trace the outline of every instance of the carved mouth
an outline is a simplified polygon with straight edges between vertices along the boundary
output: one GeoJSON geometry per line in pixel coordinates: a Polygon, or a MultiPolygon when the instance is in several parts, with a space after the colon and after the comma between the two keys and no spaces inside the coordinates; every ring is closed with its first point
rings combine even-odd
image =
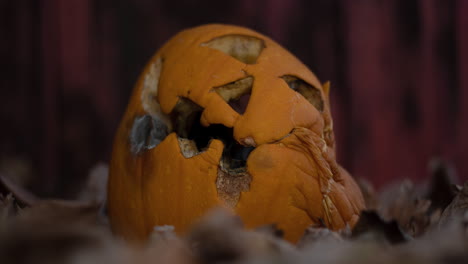
{"type": "MultiPolygon", "coordinates": [[[[185,158],[190,158],[207,150],[211,140],[219,140],[223,142],[224,146],[223,152],[218,164],[218,172],[216,180],[216,185],[218,192],[218,196],[229,206],[233,208],[239,200],[241,192],[249,190],[252,177],[247,171],[247,159],[255,147],[241,145],[233,138],[233,129],[219,124],[215,124],[205,127],[200,124],[200,117],[203,109],[189,100],[182,98],[171,115],[171,119],[173,128],[178,137],[179,146],[182,154],[185,158]]],[[[138,155],[144,151],[156,147],[167,135],[169,131],[168,127],[164,121],[156,116],[145,115],[134,119],[133,125],[130,134],[131,151],[134,155],[138,155]]]]}
{"type": "MultiPolygon", "coordinates": [[[[246,163],[250,153],[256,148],[251,146],[243,146],[236,141],[233,136],[233,129],[220,124],[214,124],[207,127],[202,126],[199,121],[202,111],[196,104],[187,99],[183,99],[185,106],[179,106],[175,109],[184,111],[175,111],[172,116],[174,131],[177,134],[182,154],[188,159],[206,150],[211,140],[216,139],[222,141],[224,145],[223,153],[219,162],[220,169],[231,175],[234,175],[246,173],[246,163]],[[188,107],[187,104],[193,104],[188,107]],[[198,110],[192,111],[194,109],[198,110]]],[[[130,135],[131,147],[133,153],[138,154],[145,150],[154,148],[168,135],[168,127],[164,122],[156,117],[146,115],[144,116],[135,118],[130,135]]]]}
{"type": "Polygon", "coordinates": [[[207,127],[202,126],[199,121],[203,109],[187,99],[182,99],[180,104],[175,108],[172,120],[174,125],[174,130],[179,137],[179,141],[181,143],[181,150],[185,157],[191,157],[205,151],[211,140],[216,139],[222,141],[224,145],[223,153],[219,162],[220,169],[231,175],[236,175],[246,173],[246,162],[250,154],[254,149],[254,147],[244,146],[238,143],[233,136],[233,129],[220,124],[213,124],[207,127]]]}
{"type": "Polygon", "coordinates": [[[224,146],[223,152],[219,162],[219,167],[216,182],[219,197],[230,207],[235,207],[240,198],[241,192],[249,190],[252,177],[247,171],[247,160],[250,154],[255,148],[251,146],[243,146],[236,141],[233,136],[233,129],[220,124],[213,124],[207,127],[200,125],[200,119],[203,109],[188,99],[182,97],[172,113],[172,121],[173,127],[179,138],[179,143],[182,154],[187,158],[192,157],[206,150],[211,140],[219,140],[223,142],[224,146]]]}

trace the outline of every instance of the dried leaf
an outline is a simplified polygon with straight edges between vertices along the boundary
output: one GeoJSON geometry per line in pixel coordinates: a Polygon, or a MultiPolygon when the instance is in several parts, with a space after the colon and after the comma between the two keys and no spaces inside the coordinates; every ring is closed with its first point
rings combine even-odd
{"type": "Polygon", "coordinates": [[[468,182],[465,182],[463,188],[457,195],[449,205],[443,212],[440,219],[439,223],[439,227],[441,227],[464,218],[468,211],[468,182]]]}
{"type": "Polygon", "coordinates": [[[344,238],[343,239],[342,235],[327,228],[315,227],[311,227],[307,228],[304,235],[298,243],[298,247],[303,249],[306,248],[310,247],[318,243],[332,243],[337,242],[335,243],[343,242],[344,238]]]}
{"type": "Polygon", "coordinates": [[[271,225],[264,225],[259,227],[255,229],[256,232],[261,233],[274,237],[279,238],[283,238],[284,236],[284,231],[280,229],[274,224],[269,224],[271,225]]]}
{"type": "Polygon", "coordinates": [[[276,259],[295,254],[296,250],[291,244],[282,239],[277,238],[274,232],[265,232],[265,230],[249,231],[245,231],[239,218],[224,210],[214,210],[202,219],[193,229],[188,237],[188,242],[191,246],[197,259],[202,263],[235,262],[245,261],[251,258],[269,258],[271,257],[276,259]]]}
{"type": "Polygon", "coordinates": [[[246,251],[245,244],[242,240],[242,224],[240,219],[221,209],[218,209],[211,212],[203,218],[201,220],[193,229],[188,236],[188,242],[191,246],[196,257],[203,263],[220,262],[235,261],[245,257],[246,251]]]}
{"type": "Polygon", "coordinates": [[[427,200],[418,200],[420,199],[414,201],[412,205],[413,209],[411,216],[408,222],[404,225],[403,229],[410,234],[415,237],[420,236],[426,232],[436,221],[434,221],[438,215],[438,211],[430,213],[429,209],[431,205],[431,201],[427,200]]]}
{"type": "Polygon", "coordinates": [[[454,187],[454,183],[456,178],[455,169],[448,164],[438,159],[436,159],[431,161],[430,166],[431,179],[430,186],[429,190],[427,194],[427,199],[431,201],[431,206],[428,212],[432,212],[438,209],[444,209],[450,204],[457,194],[458,192],[454,187]]]}
{"type": "Polygon", "coordinates": [[[34,223],[39,225],[42,224],[45,226],[70,225],[80,224],[81,225],[96,225],[101,222],[99,216],[99,210],[100,206],[92,203],[82,203],[75,201],[51,200],[43,200],[32,206],[33,207],[26,208],[19,214],[16,221],[24,224],[34,223]]]}
{"type": "Polygon", "coordinates": [[[174,226],[165,225],[163,226],[155,226],[151,235],[150,236],[150,243],[158,243],[162,242],[167,243],[167,242],[176,241],[180,240],[174,231],[174,226]]]}
{"type": "Polygon", "coordinates": [[[96,250],[101,248],[110,237],[110,232],[100,226],[97,225],[96,214],[96,208],[90,206],[72,207],[65,203],[54,201],[46,201],[22,210],[9,224],[7,229],[3,230],[0,236],[0,258],[3,263],[67,263],[70,259],[75,254],[84,250],[96,250]]]}
{"type": "Polygon", "coordinates": [[[15,202],[15,200],[12,195],[11,193],[4,197],[1,193],[0,196],[0,231],[6,229],[8,224],[11,220],[16,215],[19,210],[19,208],[15,202]]]}
{"type": "Polygon", "coordinates": [[[91,169],[85,187],[81,191],[78,197],[79,200],[84,201],[92,202],[98,204],[104,204],[106,199],[107,193],[107,189],[108,173],[109,169],[107,164],[102,163],[98,163],[91,169]]]}
{"type": "Polygon", "coordinates": [[[378,208],[378,196],[373,186],[370,182],[365,179],[361,178],[357,178],[356,181],[362,192],[366,207],[369,210],[374,210],[378,208]]]}
{"type": "Polygon", "coordinates": [[[4,175],[0,174],[0,193],[2,193],[5,195],[11,192],[20,206],[29,206],[36,203],[36,202],[40,200],[32,193],[24,188],[24,187],[19,185],[14,182],[8,177],[4,175]]]}
{"type": "Polygon", "coordinates": [[[385,189],[380,198],[378,209],[378,214],[388,221],[395,220],[404,231],[413,236],[418,236],[422,234],[430,227],[431,221],[431,215],[429,211],[431,203],[431,201],[424,199],[424,188],[415,186],[411,181],[407,180],[400,183],[392,185],[385,189]]]}
{"type": "Polygon", "coordinates": [[[31,162],[31,160],[24,157],[16,156],[0,156],[0,173],[11,177],[9,179],[13,181],[16,185],[21,186],[26,186],[30,184],[34,180],[33,178],[34,174],[32,173],[33,169],[31,162]]]}
{"type": "Polygon", "coordinates": [[[147,245],[147,250],[143,253],[145,253],[145,259],[152,260],[158,259],[160,263],[194,263],[195,261],[188,245],[186,241],[177,236],[175,232],[173,226],[166,225],[164,226],[158,226],[154,227],[152,234],[150,236],[149,242],[147,245]]]}
{"type": "Polygon", "coordinates": [[[377,212],[373,211],[363,211],[358,222],[353,230],[352,237],[361,237],[365,235],[371,235],[374,239],[382,241],[387,241],[392,244],[396,244],[409,241],[411,237],[403,232],[397,222],[393,220],[388,222],[382,219],[377,212]]]}

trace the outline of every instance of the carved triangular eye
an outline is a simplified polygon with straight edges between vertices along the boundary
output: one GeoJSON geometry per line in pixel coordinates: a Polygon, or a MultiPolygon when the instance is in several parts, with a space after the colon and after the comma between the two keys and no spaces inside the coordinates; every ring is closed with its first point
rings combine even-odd
{"type": "Polygon", "coordinates": [[[258,38],[250,36],[240,35],[227,35],[218,37],[208,42],[200,44],[203,46],[218,50],[244,63],[249,64],[255,64],[261,52],[265,47],[264,41],[258,38]]]}
{"type": "Polygon", "coordinates": [[[294,76],[288,75],[286,75],[281,77],[289,86],[292,89],[300,94],[316,108],[319,112],[323,112],[324,108],[324,103],[320,90],[316,88],[304,81],[294,76]]]}
{"type": "Polygon", "coordinates": [[[232,108],[234,110],[240,114],[244,113],[247,107],[250,97],[254,78],[252,76],[248,76],[248,77],[235,81],[219,87],[215,87],[214,89],[232,108]]]}

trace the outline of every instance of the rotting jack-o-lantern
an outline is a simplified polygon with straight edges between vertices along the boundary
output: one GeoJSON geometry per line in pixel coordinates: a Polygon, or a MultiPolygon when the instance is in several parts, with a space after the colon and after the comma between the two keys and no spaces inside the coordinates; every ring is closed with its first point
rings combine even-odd
{"type": "Polygon", "coordinates": [[[150,61],[138,81],[115,138],[110,169],[108,192],[108,206],[111,225],[114,232],[130,240],[144,240],[156,225],[174,225],[177,232],[182,233],[197,219],[213,207],[223,206],[238,214],[248,228],[274,223],[285,232],[286,240],[297,241],[309,224],[322,225],[335,230],[354,225],[364,204],[360,190],[349,174],[337,164],[328,96],[328,84],[322,85],[310,70],[291,54],[269,38],[246,28],[223,25],[206,25],[180,32],[165,44],[150,61]]]}

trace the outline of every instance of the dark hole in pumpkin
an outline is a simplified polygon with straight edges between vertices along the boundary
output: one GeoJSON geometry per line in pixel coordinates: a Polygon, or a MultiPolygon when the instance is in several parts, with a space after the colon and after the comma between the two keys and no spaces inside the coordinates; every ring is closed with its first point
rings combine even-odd
{"type": "Polygon", "coordinates": [[[233,129],[220,124],[213,124],[207,127],[203,126],[200,122],[200,119],[203,109],[192,101],[186,98],[181,98],[171,114],[171,119],[173,123],[174,130],[179,138],[187,139],[195,144],[186,144],[192,149],[186,150],[182,150],[186,157],[192,156],[206,150],[211,140],[217,139],[223,142],[224,146],[221,163],[222,169],[225,169],[228,173],[233,174],[242,173],[246,171],[246,161],[250,153],[255,147],[245,147],[239,144],[233,137],[233,129]],[[186,154],[190,152],[193,154],[186,154]]]}
{"type": "Polygon", "coordinates": [[[248,105],[252,89],[254,78],[251,76],[249,76],[244,78],[224,85],[219,87],[215,87],[214,89],[223,99],[225,101],[230,105],[233,110],[240,114],[244,114],[248,105]]]}
{"type": "Polygon", "coordinates": [[[247,107],[248,103],[250,99],[250,94],[246,94],[239,97],[239,98],[234,100],[230,100],[228,103],[231,107],[234,110],[238,113],[240,114],[244,114],[247,107]]]}
{"type": "Polygon", "coordinates": [[[316,108],[319,112],[323,112],[324,108],[324,103],[320,90],[311,85],[304,81],[294,76],[288,75],[286,75],[281,77],[288,85],[290,88],[300,94],[316,108]]]}

